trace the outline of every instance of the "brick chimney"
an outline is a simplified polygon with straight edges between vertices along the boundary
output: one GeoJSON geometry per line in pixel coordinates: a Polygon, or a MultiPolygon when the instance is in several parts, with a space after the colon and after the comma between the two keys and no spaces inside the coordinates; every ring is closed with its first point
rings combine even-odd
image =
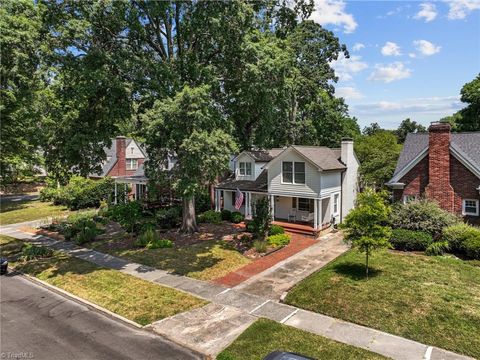
{"type": "Polygon", "coordinates": [[[116,175],[119,176],[125,176],[126,174],[126,137],[122,136],[117,136],[116,139],[116,155],[117,159],[116,170],[116,175]]]}
{"type": "Polygon", "coordinates": [[[426,188],[425,192],[427,197],[438,202],[443,209],[450,211],[454,211],[454,192],[450,182],[450,152],[451,128],[450,124],[446,123],[433,122],[429,128],[429,152],[428,156],[429,160],[429,183],[426,188]]]}

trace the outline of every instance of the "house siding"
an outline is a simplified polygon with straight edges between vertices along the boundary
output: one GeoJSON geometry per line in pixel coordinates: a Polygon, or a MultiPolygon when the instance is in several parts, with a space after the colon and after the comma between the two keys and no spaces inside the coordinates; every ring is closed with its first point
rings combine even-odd
{"type": "Polygon", "coordinates": [[[295,196],[315,198],[319,196],[320,192],[320,173],[317,168],[304,158],[291,150],[269,166],[268,171],[268,189],[269,193],[278,194],[278,195],[295,196]],[[303,162],[305,163],[305,184],[286,184],[282,183],[282,161],[303,162]]]}
{"type": "Polygon", "coordinates": [[[341,190],[341,174],[340,170],[335,172],[329,172],[321,173],[320,184],[321,182],[321,189],[320,193],[321,197],[325,197],[334,193],[339,193],[341,190]]]}
{"type": "Polygon", "coordinates": [[[250,180],[252,181],[256,179],[256,169],[254,160],[249,156],[245,154],[242,154],[236,159],[235,164],[235,172],[236,180],[250,180]],[[245,175],[240,175],[239,172],[239,163],[242,162],[250,162],[252,165],[252,175],[249,176],[245,175]]]}

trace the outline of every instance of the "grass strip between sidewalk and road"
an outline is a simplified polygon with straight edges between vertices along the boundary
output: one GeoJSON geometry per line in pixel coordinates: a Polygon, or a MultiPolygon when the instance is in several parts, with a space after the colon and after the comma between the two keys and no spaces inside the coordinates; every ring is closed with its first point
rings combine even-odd
{"type": "MultiPolygon", "coordinates": [[[[15,269],[46,282],[79,297],[94,303],[141,325],[145,325],[173,315],[199,307],[204,306],[207,302],[188,294],[143,280],[116,270],[103,268],[86,261],[60,253],[56,251],[52,257],[27,261],[19,260],[11,264],[15,269]]],[[[1,241],[2,252],[12,258],[15,254],[13,248],[21,249],[19,240],[2,236],[1,241]]]]}
{"type": "Polygon", "coordinates": [[[310,276],[295,286],[287,295],[286,302],[298,307],[369,327],[427,344],[432,345],[476,358],[480,358],[480,268],[472,263],[445,256],[426,256],[422,254],[385,251],[375,253],[370,261],[370,279],[365,279],[365,255],[351,249],[319,271],[310,276]]]}
{"type": "Polygon", "coordinates": [[[341,360],[346,359],[387,359],[378,354],[349,345],[340,343],[320,336],[266,319],[259,319],[246,330],[228,347],[218,355],[217,360],[255,360],[262,359],[271,352],[277,350],[297,353],[317,359],[341,360]]]}

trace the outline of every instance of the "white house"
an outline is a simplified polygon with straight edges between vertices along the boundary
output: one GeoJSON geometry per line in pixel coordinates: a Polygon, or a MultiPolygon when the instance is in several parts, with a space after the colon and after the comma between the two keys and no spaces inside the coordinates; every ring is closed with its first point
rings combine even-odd
{"type": "Polygon", "coordinates": [[[233,174],[228,178],[217,185],[215,189],[215,206],[217,211],[224,209],[241,212],[247,219],[251,218],[255,200],[261,197],[268,197],[271,205],[272,216],[275,221],[308,225],[313,232],[317,232],[330,226],[334,222],[339,223],[354,206],[357,192],[357,176],[359,164],[353,149],[353,141],[349,139],[343,139],[339,150],[318,146],[299,146],[295,145],[281,149],[259,150],[244,151],[233,159],[233,174]],[[237,189],[244,193],[244,198],[241,208],[236,211],[235,206],[237,189]]]}

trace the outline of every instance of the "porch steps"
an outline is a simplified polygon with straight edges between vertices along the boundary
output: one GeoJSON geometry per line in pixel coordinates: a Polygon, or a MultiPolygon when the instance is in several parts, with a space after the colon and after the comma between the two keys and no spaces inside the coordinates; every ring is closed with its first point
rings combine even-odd
{"type": "Polygon", "coordinates": [[[314,235],[314,231],[313,227],[306,225],[292,223],[277,221],[273,221],[272,224],[278,225],[284,227],[285,231],[298,234],[310,235],[314,235]]]}

